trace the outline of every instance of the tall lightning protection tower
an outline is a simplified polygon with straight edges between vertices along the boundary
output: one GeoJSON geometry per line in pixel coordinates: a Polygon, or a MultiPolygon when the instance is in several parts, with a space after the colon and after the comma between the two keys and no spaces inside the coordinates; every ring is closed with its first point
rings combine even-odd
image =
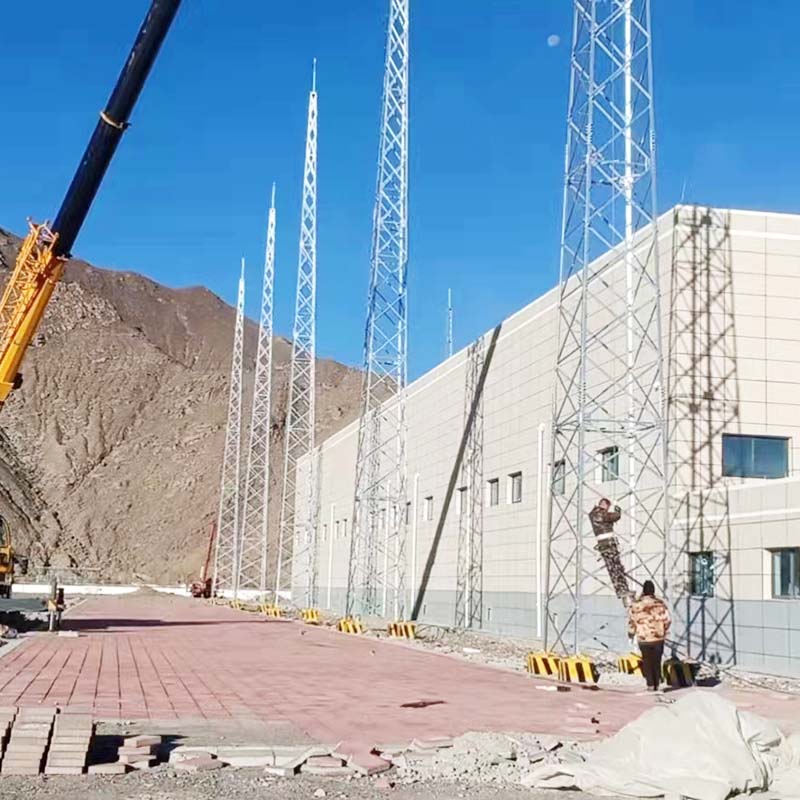
{"type": "MultiPolygon", "coordinates": [[[[309,95],[302,197],[296,303],[294,323],[288,410],[286,421],[283,483],[275,589],[276,595],[292,591],[293,565],[296,579],[304,586],[306,595],[313,595],[316,570],[316,502],[314,498],[316,481],[314,474],[307,474],[302,484],[306,497],[299,509],[297,470],[299,460],[305,455],[310,465],[314,449],[315,401],[315,343],[317,234],[317,114],[316,61],[314,61],[311,91],[309,95]]],[[[315,597],[307,596],[304,600],[307,605],[313,605],[315,597]]]]}
{"type": "Polygon", "coordinates": [[[348,613],[377,614],[399,618],[405,615],[405,543],[407,518],[406,495],[406,459],[407,305],[406,298],[408,235],[408,134],[409,0],[390,0],[382,104],[376,199],[374,211],[370,278],[364,348],[364,368],[357,450],[356,479],[346,605],[348,613]]]}
{"type": "Polygon", "coordinates": [[[275,187],[273,183],[268,220],[265,259],[250,427],[245,475],[241,530],[234,597],[237,598],[240,590],[256,590],[262,593],[266,592],[270,446],[271,393],[274,282],[276,212],[275,203],[275,187]]]}
{"type": "Polygon", "coordinates": [[[627,596],[647,577],[666,592],[668,546],[663,365],[656,218],[656,183],[650,9],[649,0],[575,0],[564,192],[552,446],[552,464],[546,646],[570,653],[623,642],[627,596]],[[587,514],[601,497],[609,497],[622,511],[614,530],[620,557],[616,558],[595,536],[587,514]]]}
{"type": "Polygon", "coordinates": [[[241,434],[243,341],[245,285],[244,273],[245,263],[242,258],[238,290],[237,305],[231,368],[225,441],[221,478],[220,499],[214,557],[213,587],[215,593],[234,591],[237,576],[238,542],[240,523],[241,434]]]}

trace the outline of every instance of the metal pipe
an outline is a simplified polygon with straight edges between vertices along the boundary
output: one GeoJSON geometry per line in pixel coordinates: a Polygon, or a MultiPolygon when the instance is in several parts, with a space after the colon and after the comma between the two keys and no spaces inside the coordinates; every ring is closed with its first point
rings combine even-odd
{"type": "Polygon", "coordinates": [[[91,138],[53,224],[52,230],[59,235],[54,250],[55,256],[68,256],[70,252],[124,132],[129,126],[129,118],[161,46],[180,5],[180,0],[154,0],[142,25],[112,93],[91,138]]]}

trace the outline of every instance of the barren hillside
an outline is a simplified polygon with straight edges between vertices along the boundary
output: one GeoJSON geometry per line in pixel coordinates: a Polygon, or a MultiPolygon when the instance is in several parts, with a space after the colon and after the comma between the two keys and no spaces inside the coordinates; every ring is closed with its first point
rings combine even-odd
{"type": "MultiPolygon", "coordinates": [[[[35,563],[98,569],[106,579],[180,580],[195,573],[204,557],[209,523],[216,511],[235,310],[204,288],[169,289],[135,273],[106,271],[72,259],[47,313],[41,333],[23,365],[23,385],[0,413],[0,512],[10,517],[20,547],[35,563]]],[[[330,360],[318,362],[318,435],[323,438],[356,416],[360,384],[359,373],[330,360]]],[[[276,337],[273,362],[272,529],[274,535],[278,516],[280,470],[289,372],[290,342],[276,337]]],[[[245,406],[248,420],[257,326],[248,321],[245,349],[245,406]]],[[[18,239],[0,229],[0,272],[4,277],[13,265],[18,239]]]]}

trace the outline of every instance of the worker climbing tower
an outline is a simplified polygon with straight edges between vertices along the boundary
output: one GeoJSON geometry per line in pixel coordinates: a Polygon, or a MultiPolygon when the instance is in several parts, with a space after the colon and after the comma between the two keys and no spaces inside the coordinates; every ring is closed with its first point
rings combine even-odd
{"type": "Polygon", "coordinates": [[[257,590],[262,593],[266,591],[267,569],[268,505],[270,450],[271,388],[276,210],[275,205],[275,187],[273,183],[271,202],[268,217],[265,260],[250,428],[245,475],[241,530],[234,597],[238,598],[239,590],[257,590]]]}
{"type": "Polygon", "coordinates": [[[232,592],[235,588],[240,520],[241,435],[243,342],[245,284],[244,275],[244,259],[242,259],[238,290],[237,306],[230,380],[227,418],[215,549],[214,554],[213,593],[232,592]]]}
{"type": "Polygon", "coordinates": [[[624,582],[632,593],[645,578],[653,579],[662,592],[667,591],[666,571],[668,546],[663,367],[656,219],[655,143],[649,0],[575,0],[564,192],[552,446],[552,469],[546,625],[546,645],[567,652],[624,642],[624,582]],[[621,518],[613,530],[622,557],[612,565],[600,558],[588,513],[602,496],[620,507],[621,518]],[[618,573],[615,590],[609,571],[618,573]]]}
{"type": "Polygon", "coordinates": [[[406,443],[405,390],[407,378],[407,312],[406,295],[408,235],[408,132],[409,0],[390,0],[384,76],[376,198],[374,210],[370,277],[364,347],[364,367],[357,449],[356,479],[346,604],[348,613],[379,614],[399,619],[405,614],[406,443]]]}
{"type": "Polygon", "coordinates": [[[275,589],[276,593],[290,592],[292,587],[293,557],[295,561],[295,575],[309,566],[301,567],[301,562],[308,562],[309,553],[313,559],[316,549],[316,514],[312,497],[314,476],[306,476],[302,486],[308,498],[300,505],[298,496],[297,463],[305,455],[310,462],[315,440],[315,347],[317,226],[316,219],[317,197],[317,101],[315,60],[309,97],[302,197],[298,271],[288,408],[286,420],[283,483],[275,589]]]}
{"type": "Polygon", "coordinates": [[[457,505],[459,532],[458,540],[455,626],[465,628],[481,628],[483,620],[482,587],[483,583],[483,517],[484,507],[483,458],[484,407],[481,375],[484,370],[486,343],[482,335],[468,347],[465,379],[464,422],[466,440],[461,469],[461,485],[457,505]]]}

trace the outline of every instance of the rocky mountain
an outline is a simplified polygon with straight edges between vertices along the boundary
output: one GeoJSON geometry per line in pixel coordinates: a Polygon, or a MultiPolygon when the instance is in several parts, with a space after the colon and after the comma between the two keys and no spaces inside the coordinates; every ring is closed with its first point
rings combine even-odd
{"type": "MultiPolygon", "coordinates": [[[[39,565],[77,568],[82,576],[118,580],[175,581],[195,575],[205,557],[210,523],[217,509],[235,310],[205,288],[170,289],[135,273],[104,270],[72,259],[50,304],[41,331],[23,364],[23,384],[0,412],[0,510],[12,523],[18,551],[30,555],[33,572],[39,565]]],[[[356,417],[361,374],[336,362],[321,359],[317,366],[317,429],[320,440],[356,417]]],[[[283,338],[274,339],[271,460],[272,536],[277,527],[291,344],[283,338]]],[[[258,325],[248,320],[245,338],[245,419],[248,419],[258,325]]],[[[0,275],[4,279],[13,265],[20,239],[0,229],[0,275]]]]}

